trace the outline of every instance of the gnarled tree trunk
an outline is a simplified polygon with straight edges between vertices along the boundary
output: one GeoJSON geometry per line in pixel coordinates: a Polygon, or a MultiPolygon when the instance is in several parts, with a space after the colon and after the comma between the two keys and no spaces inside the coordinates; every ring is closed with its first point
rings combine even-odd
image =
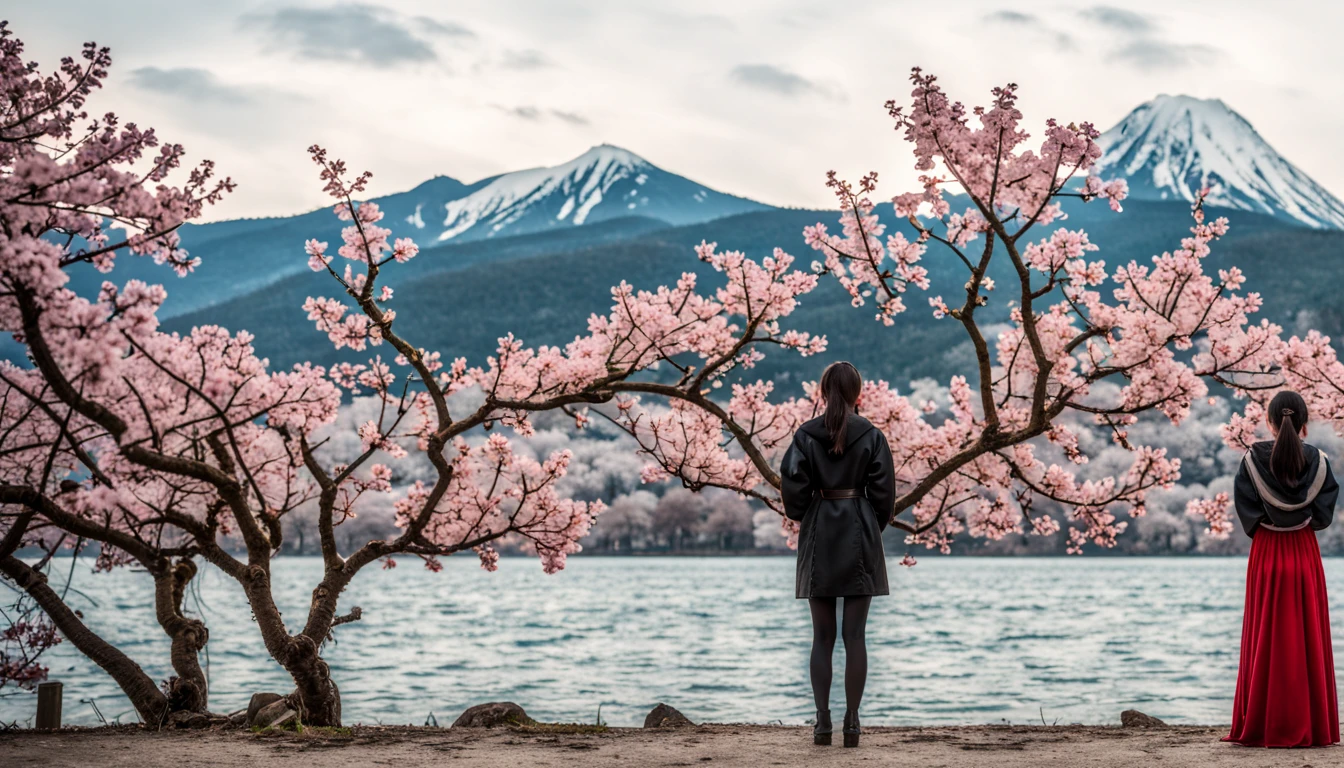
{"type": "Polygon", "coordinates": [[[198,571],[192,559],[183,558],[174,563],[165,560],[161,568],[154,572],[156,616],[161,626],[171,639],[171,662],[176,675],[167,681],[166,689],[169,711],[207,712],[208,707],[208,687],[206,678],[199,662],[199,653],[208,641],[209,633],[203,621],[186,618],[182,611],[182,603],[186,588],[198,571]]]}
{"type": "Polygon", "coordinates": [[[0,571],[33,598],[69,642],[112,677],[130,700],[142,720],[152,727],[158,727],[165,721],[169,711],[167,697],[136,662],[88,628],[49,585],[44,574],[32,568],[14,555],[0,556],[0,571]]]}
{"type": "Polygon", "coordinates": [[[198,570],[189,557],[183,557],[175,563],[138,539],[70,516],[55,503],[35,491],[14,486],[4,486],[5,500],[23,503],[29,510],[17,518],[0,546],[0,571],[31,596],[64,635],[82,652],[87,646],[100,651],[104,660],[89,654],[92,659],[112,675],[147,723],[161,725],[164,715],[177,711],[206,712],[208,701],[206,679],[197,657],[208,640],[208,632],[202,620],[185,618],[181,608],[186,588],[198,570]],[[146,697],[143,690],[146,676],[138,665],[87,628],[59,595],[47,585],[45,574],[21,561],[15,554],[30,523],[39,512],[61,521],[87,539],[105,546],[117,546],[132,555],[154,577],[156,618],[171,641],[171,661],[176,674],[166,682],[161,696],[146,697]],[[130,664],[134,672],[117,672],[126,664],[130,664]],[[150,707],[156,714],[147,717],[145,707],[150,707]]]}
{"type": "Polygon", "coordinates": [[[301,633],[293,638],[291,655],[286,667],[295,681],[296,689],[293,698],[300,711],[303,722],[310,725],[337,727],[341,725],[341,703],[339,690],[331,676],[329,666],[321,657],[319,645],[301,633]]]}
{"type": "MultiPolygon", "coordinates": [[[[265,646],[270,654],[290,675],[296,686],[289,698],[292,706],[298,711],[301,721],[307,725],[336,727],[341,725],[341,710],[339,690],[331,677],[329,665],[321,658],[320,649],[321,641],[310,636],[308,629],[301,633],[290,635],[272,598],[269,567],[254,564],[247,567],[240,578],[257,622],[265,646]]],[[[322,640],[339,619],[330,619],[335,600],[319,599],[318,594],[326,594],[325,582],[314,591],[315,612],[319,614],[316,624],[310,620],[310,628],[317,626],[322,640]]]]}

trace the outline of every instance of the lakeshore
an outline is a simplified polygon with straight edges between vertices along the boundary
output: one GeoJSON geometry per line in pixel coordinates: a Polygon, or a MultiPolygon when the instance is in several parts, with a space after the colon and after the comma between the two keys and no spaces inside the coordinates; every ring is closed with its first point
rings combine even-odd
{"type": "MultiPolygon", "coordinates": [[[[432,713],[441,723],[482,701],[516,701],[539,721],[595,723],[598,713],[609,726],[639,726],[655,702],[668,702],[697,722],[805,723],[815,713],[807,670],[811,633],[806,601],[793,600],[794,564],[791,558],[574,558],[563,572],[548,576],[534,563],[511,560],[489,574],[473,559],[454,557],[437,573],[409,565],[362,574],[344,593],[341,607],[363,606],[363,619],[341,627],[325,654],[341,690],[345,724],[424,725],[432,713]]],[[[1179,726],[1218,723],[1230,719],[1243,600],[1244,562],[1220,558],[931,558],[914,568],[892,568],[892,597],[874,601],[869,620],[869,677],[864,700],[865,723],[875,726],[954,726],[980,724],[1107,724],[1132,707],[1179,726]]],[[[253,692],[293,690],[294,682],[259,646],[249,608],[232,579],[209,566],[202,569],[187,605],[211,630],[202,663],[209,671],[211,709],[229,712],[246,706],[253,692]]],[[[148,575],[127,570],[95,574],[78,567],[70,595],[87,622],[133,656],[155,681],[173,675],[168,637],[157,630],[148,575]]],[[[67,642],[43,658],[65,689],[65,724],[84,726],[135,722],[136,714],[114,681],[67,642]]],[[[272,567],[276,601],[286,618],[305,616],[322,566],[318,558],[277,558],[272,567]]],[[[31,725],[33,699],[0,696],[0,721],[31,725]]],[[[1344,579],[1344,560],[1328,559],[1327,577],[1344,579]]],[[[843,702],[842,677],[836,676],[830,701],[843,702]]],[[[61,586],[70,563],[61,562],[55,582],[61,586]]],[[[1344,615],[1340,592],[1331,614],[1344,615]]]]}
{"type": "Polygon", "coordinates": [[[812,746],[809,728],[760,725],[708,724],[676,729],[611,728],[593,732],[554,730],[358,726],[338,732],[256,733],[241,729],[149,732],[130,726],[44,732],[16,731],[0,733],[0,763],[13,768],[74,768],[95,765],[107,768],[177,768],[196,765],[222,768],[260,766],[267,768],[385,765],[413,768],[444,764],[490,768],[572,765],[580,759],[587,768],[610,766],[781,766],[785,768],[852,764],[957,768],[1043,768],[1086,765],[1095,768],[1117,768],[1160,763],[1169,768],[1217,768],[1237,766],[1324,766],[1340,759],[1340,747],[1299,750],[1250,749],[1220,742],[1227,726],[1183,726],[1149,729],[1108,726],[1026,726],[866,727],[859,749],[812,746]]]}

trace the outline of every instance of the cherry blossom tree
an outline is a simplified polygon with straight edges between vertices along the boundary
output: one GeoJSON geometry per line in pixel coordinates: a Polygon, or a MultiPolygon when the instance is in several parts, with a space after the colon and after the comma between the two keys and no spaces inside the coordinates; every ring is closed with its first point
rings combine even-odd
{"type": "MultiPolygon", "coordinates": [[[[1279,387],[1299,388],[1324,419],[1344,412],[1340,365],[1328,340],[1316,333],[1284,341],[1277,325],[1249,320],[1261,298],[1241,290],[1244,279],[1236,267],[1205,272],[1212,244],[1228,231],[1227,219],[1205,220],[1201,196],[1194,206],[1190,235],[1146,265],[1134,260],[1109,270],[1084,230],[1066,227],[1065,200],[1106,200],[1117,214],[1128,192],[1124,180],[1102,180],[1093,171],[1101,152],[1093,125],[1047,121],[1040,145],[1028,147],[1014,84],[994,89],[990,107],[970,110],[948,98],[935,78],[915,69],[910,105],[886,104],[897,130],[912,144],[922,189],[892,198],[893,213],[911,229],[889,232],[877,214],[875,172],[853,184],[828,175],[841,211],[839,234],[820,224],[806,229],[804,238],[820,255],[813,272],[836,279],[858,308],[874,302],[876,321],[892,327],[913,290],[932,289],[924,262],[931,247],[965,269],[955,300],[943,293],[927,299],[934,318],[963,326],[978,365],[949,382],[950,412],[935,424],[936,405],[912,401],[884,381],[867,381],[859,404],[863,413],[886,433],[893,450],[900,491],[892,524],[907,533],[907,543],[947,551],[958,533],[995,540],[1010,534],[1050,535],[1066,529],[1069,553],[1080,553],[1087,544],[1112,547],[1130,518],[1144,515],[1146,493],[1173,485],[1181,467],[1159,447],[1130,444],[1127,428],[1148,411],[1179,425],[1195,400],[1208,396],[1210,381],[1249,401],[1224,431],[1229,445],[1244,445],[1262,421],[1261,403],[1279,387]],[[1068,465],[1086,463],[1074,430],[1082,418],[1101,426],[1134,455],[1124,474],[1080,481],[1068,465]],[[1010,311],[1010,329],[988,339],[979,319],[997,287],[1010,311]],[[1011,266],[1012,284],[998,287],[988,273],[995,258],[1011,266]],[[1066,460],[1048,463],[1038,455],[1047,443],[1066,460]]],[[[672,408],[660,411],[625,399],[616,420],[635,436],[651,462],[644,475],[651,481],[676,476],[690,488],[726,487],[778,507],[776,462],[799,423],[817,413],[819,394],[809,385],[801,397],[772,402],[773,383],[733,384],[728,401],[707,406],[659,384],[642,391],[671,398],[672,408]]],[[[1187,512],[1205,518],[1214,536],[1231,531],[1226,494],[1191,501],[1187,512]]],[[[714,369],[696,374],[718,386],[714,369]]],[[[784,520],[785,534],[796,535],[794,524],[784,520]]]]}
{"type": "Polygon", "coordinates": [[[642,489],[630,494],[623,494],[614,498],[598,521],[591,535],[599,545],[615,551],[627,552],[635,549],[636,544],[649,536],[652,526],[652,514],[659,500],[653,493],[642,489]]]}
{"type": "MultiPolygon", "coordinates": [[[[889,110],[914,147],[924,190],[894,198],[895,212],[911,224],[915,237],[886,233],[871,203],[875,174],[854,186],[830,177],[841,206],[841,235],[809,227],[806,241],[824,257],[810,273],[793,269],[794,258],[780,250],[759,261],[705,242],[696,254],[721,275],[721,286],[701,294],[695,274],[651,291],[618,284],[608,313],[591,316],[587,334],[561,347],[530,347],[508,335],[483,366],[417,346],[397,333],[394,291],[385,276],[419,254],[411,238],[395,238],[375,203],[355,201],[369,182],[315,146],[310,151],[346,228],[334,255],[325,242],[306,243],[309,267],[331,278],[344,296],[308,298],[303,309],[335,348],[363,352],[388,344],[389,354],[311,374],[352,394],[374,396],[384,407],[358,429],[363,454],[331,466],[308,437],[331,413],[320,408],[301,421],[269,416],[267,430],[315,482],[324,572],[302,631],[291,635],[272,607],[261,572],[278,543],[265,525],[238,523],[250,555],[244,581],[268,650],[292,675],[307,722],[339,723],[339,695],[319,651],[332,629],[362,613],[337,614],[338,597],[360,569],[374,562],[395,566],[393,555],[416,555],[436,571],[441,557],[471,549],[489,570],[499,563],[495,545],[505,540],[533,549],[548,572],[560,569],[602,507],[565,498],[556,489],[571,457],[561,450],[540,461],[518,454],[501,427],[526,440],[534,412],[564,410],[581,427],[599,415],[629,431],[651,462],[644,475],[650,482],[676,477],[689,489],[721,488],[777,506],[778,477],[771,465],[800,423],[817,411],[817,393],[773,403],[771,382],[731,384],[726,401],[714,394],[776,345],[809,356],[825,351],[825,338],[782,325],[822,275],[833,275],[859,307],[876,294],[879,322],[894,324],[908,290],[931,287],[920,261],[934,243],[967,268],[963,299],[953,306],[937,295],[928,301],[936,318],[961,322],[977,354],[977,371],[951,380],[949,417],[934,425],[927,404],[914,404],[882,381],[868,383],[862,409],[891,439],[903,487],[895,523],[914,543],[945,550],[959,532],[993,539],[1016,533],[1051,534],[1066,526],[1070,551],[1114,544],[1127,516],[1143,515],[1146,493],[1175,483],[1180,465],[1157,447],[1130,445],[1126,428],[1147,411],[1179,423],[1213,380],[1259,400],[1274,387],[1305,383],[1311,365],[1320,391],[1330,379],[1328,343],[1280,339],[1279,327],[1249,322],[1260,298],[1239,292],[1243,279],[1234,267],[1206,276],[1203,263],[1227,221],[1206,222],[1198,203],[1190,236],[1147,266],[1134,261],[1109,272],[1083,231],[1059,227],[1033,241],[1030,232],[1064,220],[1063,199],[1106,199],[1118,213],[1126,185],[1088,175],[1100,153],[1093,126],[1048,124],[1040,149],[1026,149],[1013,85],[996,91],[991,109],[974,111],[980,126],[946,98],[934,79],[915,72],[912,108],[889,110]],[[433,482],[418,481],[395,499],[399,536],[340,553],[334,528],[358,512],[361,496],[390,492],[391,466],[413,449],[422,452],[436,470],[433,482]],[[1124,475],[1081,481],[1065,467],[1036,456],[1043,440],[1077,465],[1086,462],[1068,420],[1085,417],[1103,426],[1135,457],[1124,475]],[[975,315],[995,287],[987,272],[996,253],[1015,273],[1010,330],[986,339],[975,315]],[[481,390],[480,402],[455,415],[448,400],[470,386],[481,390]],[[957,187],[970,205],[952,213],[945,188],[957,187]],[[1065,521],[1035,510],[1037,499],[1064,509],[1065,521]]],[[[1216,534],[1227,530],[1226,498],[1191,502],[1216,534]]],[[[249,462],[237,456],[225,471],[237,475],[249,462]]]]}
{"type": "MultiPolygon", "coordinates": [[[[146,722],[161,722],[171,708],[200,711],[206,704],[205,682],[195,655],[208,637],[203,623],[183,615],[180,597],[195,572],[193,553],[163,539],[166,516],[191,514],[178,508],[200,500],[190,483],[170,485],[148,479],[155,467],[175,465],[179,435],[152,431],[149,414],[170,400],[171,376],[205,364],[198,356],[210,345],[231,343],[207,330],[199,339],[168,337],[155,332],[154,311],[163,298],[163,288],[132,281],[121,287],[106,282],[96,297],[82,297],[67,288],[70,269],[82,267],[109,273],[119,256],[148,257],[185,275],[196,263],[179,248],[175,230],[231,188],[229,180],[215,181],[208,161],[188,173],[185,184],[170,187],[165,180],[182,164],[183,148],[160,142],[155,133],[109,115],[91,119],[84,107],[88,95],[100,86],[111,60],[108,50],[88,43],[79,58],[65,58],[57,72],[46,75],[22,60],[23,44],[0,22],[0,206],[0,327],[25,345],[33,370],[0,362],[0,573],[23,593],[7,631],[3,674],[8,682],[33,683],[46,674],[35,659],[62,636],[115,678],[146,722]],[[45,578],[51,554],[65,547],[77,551],[90,541],[102,546],[98,568],[135,562],[154,576],[157,619],[172,639],[173,678],[161,689],[122,651],[89,629],[45,578]],[[21,547],[40,547],[47,555],[34,565],[15,555],[21,547]]],[[[203,424],[200,404],[188,401],[180,424],[190,429],[203,424]]]]}
{"type": "Polygon", "coordinates": [[[20,594],[14,602],[0,610],[0,620],[4,620],[5,626],[0,632],[0,693],[7,686],[35,691],[37,684],[47,679],[49,668],[40,662],[42,655],[49,649],[59,644],[61,639],[54,625],[41,611],[37,604],[25,594],[20,594]]]}
{"type": "Polygon", "coordinates": [[[353,460],[329,466],[307,434],[292,431],[287,436],[319,490],[318,532],[325,569],[302,633],[291,636],[279,625],[263,632],[268,649],[294,675],[306,722],[339,723],[339,695],[316,649],[335,625],[361,617],[360,608],[338,618],[336,599],[360,569],[377,561],[394,568],[393,555],[418,555],[431,570],[440,570],[439,558],[471,550],[489,571],[497,568],[502,541],[535,552],[547,573],[561,569],[604,505],[567,498],[556,488],[572,457],[565,449],[539,461],[516,451],[504,428],[521,440],[533,435],[533,413],[567,411],[581,428],[590,421],[589,406],[608,404],[618,413],[628,393],[645,391],[661,367],[678,371],[679,382],[661,385],[712,413],[719,407],[708,397],[711,373],[752,364],[758,357],[749,345],[774,344],[809,354],[821,346],[810,334],[782,330],[778,323],[816,283],[816,277],[791,268],[793,258],[779,251],[759,264],[738,253],[721,254],[705,244],[699,255],[724,275],[726,284],[711,295],[698,294],[695,274],[686,273],[676,286],[641,292],[624,283],[613,288],[610,313],[591,317],[587,334],[562,347],[529,347],[511,336],[500,339],[497,353],[476,367],[460,356],[445,365],[443,351],[419,348],[397,333],[394,293],[384,274],[418,256],[418,247],[410,238],[393,238],[376,203],[355,201],[371,177],[367,172],[352,178],[343,164],[315,146],[309,150],[346,226],[334,255],[326,242],[306,242],[309,267],[330,276],[344,297],[309,297],[303,306],[309,318],[338,350],[368,351],[388,344],[394,353],[390,362],[377,354],[363,364],[341,363],[329,372],[330,381],[351,394],[375,398],[383,404],[378,416],[357,428],[364,451],[353,460]],[[400,534],[392,540],[373,540],[346,555],[338,551],[335,527],[357,514],[365,494],[390,492],[393,471],[387,462],[405,459],[411,449],[422,452],[434,468],[433,482],[417,480],[394,502],[400,534]],[[475,405],[455,415],[449,399],[471,387],[480,391],[475,405]],[[702,374],[692,374],[687,360],[700,360],[702,374]],[[297,661],[285,643],[303,645],[297,661]]]}
{"type": "Polygon", "coordinates": [[[197,654],[209,636],[203,623],[182,614],[182,594],[203,559],[237,583],[249,602],[265,649],[296,683],[290,700],[308,724],[340,724],[340,696],[320,649],[336,628],[363,616],[360,607],[338,615],[339,595],[364,566],[412,554],[437,571],[439,558],[470,549],[492,570],[504,538],[535,551],[547,572],[561,569],[602,506],[566,498],[556,490],[571,458],[565,450],[539,460],[518,453],[498,426],[529,437],[533,412],[569,409],[579,424],[588,418],[582,407],[642,386],[634,374],[689,358],[703,361],[705,376],[682,376],[687,401],[716,407],[700,388],[714,371],[752,363],[746,344],[773,343],[809,353],[817,344],[806,334],[780,330],[777,322],[817,282],[781,253],[758,264],[738,254],[700,253],[728,278],[713,295],[697,294],[695,276],[650,293],[618,285],[610,314],[593,318],[589,334],[562,348],[531,348],[508,336],[482,367],[414,346],[399,335],[384,272],[417,256],[411,239],[391,240],[376,204],[355,202],[370,176],[348,178],[344,165],[312,149],[338,216],[349,222],[335,256],[317,241],[306,244],[310,267],[330,274],[346,298],[313,298],[303,308],[338,350],[391,346],[392,360],[275,371],[253,353],[250,334],[207,325],[184,335],[160,333],[156,313],[167,292],[159,285],[105,282],[95,297],[80,296],[69,287],[69,270],[91,267],[110,274],[121,257],[149,257],[187,276],[197,262],[181,249],[175,230],[232,187],[205,162],[177,188],[166,183],[184,153],[176,144],[160,147],[155,134],[107,115],[80,130],[85,99],[101,84],[111,60],[108,51],[88,44],[81,64],[70,59],[48,77],[21,61],[22,44],[4,29],[1,67],[9,100],[0,116],[0,327],[24,345],[32,368],[0,363],[0,573],[19,587],[54,627],[13,623],[5,670],[18,682],[42,674],[31,652],[61,636],[110,673],[147,723],[164,723],[173,710],[203,711],[208,700],[197,654]],[[133,660],[89,628],[48,584],[42,569],[57,550],[97,545],[99,569],[135,564],[154,576],[156,614],[172,641],[175,678],[160,689],[133,660]],[[270,559],[282,549],[286,516],[310,502],[325,569],[302,627],[289,628],[272,598],[270,559]],[[436,472],[432,482],[417,482],[394,500],[400,534],[341,553],[335,531],[373,495],[390,493],[391,468],[410,448],[424,453],[436,472]],[[362,453],[354,460],[328,464],[316,433],[335,419],[343,393],[370,394],[382,403],[378,417],[357,427],[362,453]],[[481,404],[454,416],[448,398],[470,386],[484,393],[481,404]],[[34,546],[49,554],[35,566],[16,554],[34,546]],[[337,255],[348,264],[340,273],[330,265],[337,255]]]}
{"type": "Polygon", "coordinates": [[[752,546],[754,530],[753,519],[754,509],[744,500],[726,491],[717,491],[707,495],[706,501],[710,509],[703,526],[704,532],[719,539],[719,547],[728,550],[752,546]]]}

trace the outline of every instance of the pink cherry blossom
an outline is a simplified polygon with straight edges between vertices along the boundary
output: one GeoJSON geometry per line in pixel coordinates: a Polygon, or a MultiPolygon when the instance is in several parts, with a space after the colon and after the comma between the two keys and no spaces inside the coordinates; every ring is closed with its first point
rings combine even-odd
{"type": "MultiPolygon", "coordinates": [[[[804,238],[824,259],[813,263],[813,274],[833,276],[858,308],[876,296],[879,322],[894,325],[909,290],[932,288],[922,264],[933,246],[966,268],[966,282],[953,303],[949,291],[927,298],[935,316],[959,320],[979,349],[979,368],[949,382],[950,417],[936,418],[938,408],[914,404],[883,381],[865,383],[860,410],[887,434],[898,470],[897,526],[907,530],[909,542],[948,552],[955,536],[1051,535],[1066,528],[1067,551],[1113,546],[1131,518],[1145,515],[1148,491],[1173,487],[1181,466],[1161,448],[1131,444],[1128,428],[1142,412],[1156,412],[1178,425],[1214,380],[1250,398],[1246,413],[1234,416],[1224,433],[1229,445],[1245,446],[1261,424],[1260,402],[1284,385],[1304,392],[1315,414],[1344,414],[1344,403],[1329,382],[1344,379],[1344,370],[1327,339],[1314,332],[1284,341],[1274,323],[1250,321],[1261,303],[1234,266],[1208,275],[1203,263],[1230,225],[1224,218],[1206,222],[1201,197],[1195,202],[1191,232],[1173,251],[1115,267],[1090,256],[1103,250],[1080,229],[1059,228],[1033,241],[1029,232],[1064,218],[1061,201],[1106,199],[1117,214],[1129,190],[1123,180],[1104,180],[1091,174],[1101,153],[1091,123],[1046,121],[1042,143],[1029,149],[1013,84],[993,91],[991,106],[969,110],[946,97],[936,79],[915,69],[910,106],[887,105],[897,127],[912,144],[923,190],[893,197],[895,213],[916,235],[887,230],[875,210],[876,173],[852,183],[826,175],[840,207],[840,234],[831,234],[822,223],[805,229],[804,238]],[[1088,462],[1070,422],[1091,418],[1134,455],[1127,472],[1081,482],[1069,468],[1037,458],[1039,446],[1052,444],[1072,465],[1088,462]],[[986,339],[975,315],[996,286],[986,273],[994,259],[1010,261],[1025,282],[1009,291],[1010,328],[986,339]],[[951,213],[944,189],[968,196],[972,204],[962,213],[951,213]]],[[[691,488],[723,487],[777,506],[778,479],[773,468],[790,433],[820,407],[813,385],[804,385],[805,396],[772,403],[770,385],[734,385],[728,402],[718,404],[656,387],[622,402],[615,417],[651,460],[643,479],[654,483],[674,476],[691,488]],[[660,407],[652,395],[671,398],[660,407]]],[[[1192,502],[1191,513],[1205,517],[1214,536],[1227,534],[1226,499],[1192,502]]]]}

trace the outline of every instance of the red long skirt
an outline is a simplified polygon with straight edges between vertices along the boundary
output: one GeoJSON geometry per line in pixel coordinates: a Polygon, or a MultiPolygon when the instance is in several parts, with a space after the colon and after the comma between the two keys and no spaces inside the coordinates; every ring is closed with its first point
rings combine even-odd
{"type": "Polygon", "coordinates": [[[1254,537],[1248,563],[1239,673],[1235,696],[1231,733],[1223,740],[1258,747],[1302,747],[1330,745],[1339,742],[1336,689],[1325,579],[1315,532],[1306,528],[1289,532],[1258,530],[1254,537]]]}

